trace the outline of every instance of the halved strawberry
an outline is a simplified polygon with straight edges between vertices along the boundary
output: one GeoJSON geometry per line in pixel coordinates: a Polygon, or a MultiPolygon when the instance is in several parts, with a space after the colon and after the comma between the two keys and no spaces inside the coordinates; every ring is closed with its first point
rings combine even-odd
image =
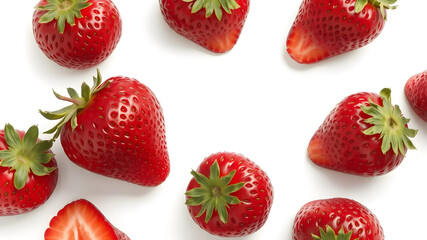
{"type": "Polygon", "coordinates": [[[57,216],[53,217],[50,222],[49,227],[45,232],[44,236],[45,240],[130,240],[129,237],[111,224],[97,207],[87,200],[83,199],[79,199],[66,205],[65,207],[58,212],[57,216]]]}

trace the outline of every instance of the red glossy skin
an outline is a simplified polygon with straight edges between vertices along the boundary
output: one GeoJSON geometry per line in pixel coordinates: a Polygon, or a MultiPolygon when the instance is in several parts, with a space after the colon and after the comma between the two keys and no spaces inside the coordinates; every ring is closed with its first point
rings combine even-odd
{"type": "Polygon", "coordinates": [[[162,109],[157,99],[150,89],[135,79],[124,77],[112,77],[105,82],[111,81],[108,86],[96,93],[86,107],[77,114],[78,127],[72,130],[69,122],[62,128],[60,138],[64,151],[71,161],[88,170],[102,175],[119,179],[144,186],[156,186],[162,183],[168,175],[170,168],[165,135],[165,124],[162,109]]]}
{"type": "Polygon", "coordinates": [[[362,92],[357,94],[350,95],[344,99],[332,110],[323,123],[315,133],[310,141],[308,148],[308,157],[316,164],[323,167],[338,171],[363,176],[375,176],[384,174],[389,172],[396,168],[402,161],[405,156],[400,153],[397,155],[391,150],[384,155],[381,150],[381,145],[382,141],[379,134],[371,135],[366,135],[361,132],[373,126],[363,121],[371,117],[363,112],[360,107],[362,105],[369,106],[368,98],[375,103],[382,105],[382,99],[378,94],[362,92]]]}
{"type": "Polygon", "coordinates": [[[406,82],[404,90],[407,99],[410,105],[415,112],[422,120],[427,122],[427,71],[424,71],[413,76],[406,82]]]}
{"type": "Polygon", "coordinates": [[[360,48],[368,44],[378,36],[384,27],[385,21],[378,8],[369,3],[360,13],[355,13],[355,0],[303,0],[296,18],[289,32],[286,43],[287,47],[287,51],[294,60],[300,63],[313,63],[350,51],[360,48]]]}
{"type": "MultiPolygon", "coordinates": [[[[190,214],[195,222],[203,229],[212,234],[225,237],[235,237],[248,235],[260,229],[264,224],[267,219],[273,200],[273,188],[269,179],[265,172],[254,163],[247,158],[239,154],[223,152],[211,155],[204,160],[196,171],[206,176],[210,175],[210,167],[217,159],[220,169],[220,176],[224,176],[236,169],[236,173],[229,185],[245,181],[245,185],[239,190],[231,195],[238,197],[242,203],[233,205],[229,205],[228,211],[229,217],[227,223],[223,223],[220,219],[216,210],[209,222],[205,224],[205,213],[199,217],[196,217],[202,206],[187,206],[190,214]]],[[[187,191],[201,186],[193,178],[187,187],[187,191]]]]}
{"type": "Polygon", "coordinates": [[[65,207],[58,212],[57,216],[52,218],[49,224],[49,228],[46,229],[44,236],[45,240],[74,239],[77,232],[78,239],[103,240],[130,240],[130,238],[124,233],[111,224],[108,220],[98,208],[90,202],[84,199],[80,199],[66,205],[65,207]]]}
{"type": "MultiPolygon", "coordinates": [[[[119,12],[114,4],[111,0],[88,0],[93,4],[81,11],[83,18],[75,18],[76,26],[70,26],[67,22],[63,34],[59,33],[56,20],[46,23],[39,23],[39,18],[47,11],[40,11],[36,9],[33,15],[33,33],[37,43],[40,48],[47,57],[62,66],[74,69],[86,69],[98,65],[111,55],[120,39],[122,31],[122,24],[119,12]]],[[[36,6],[43,6],[47,4],[47,0],[41,0],[36,6]]]]}
{"type": "Polygon", "coordinates": [[[326,230],[326,225],[329,225],[337,233],[343,227],[345,233],[352,231],[351,240],[359,239],[360,240],[384,240],[384,235],[383,230],[376,216],[368,209],[357,201],[344,198],[333,198],[329,199],[315,200],[304,205],[297,213],[294,221],[293,230],[293,240],[313,240],[312,233],[320,237],[319,226],[326,230]]]}
{"type": "Polygon", "coordinates": [[[232,49],[236,43],[239,37],[247,17],[249,6],[249,0],[235,0],[241,7],[235,10],[231,10],[232,14],[228,14],[223,10],[222,20],[219,22],[214,13],[208,18],[204,17],[206,12],[204,8],[195,13],[191,13],[191,9],[194,3],[195,2],[185,2],[181,0],[159,0],[161,11],[167,24],[177,33],[205,48],[213,52],[220,53],[226,52],[232,49]]]}
{"type": "MultiPolygon", "coordinates": [[[[17,190],[13,184],[13,180],[15,171],[11,171],[10,168],[0,166],[0,216],[8,216],[22,214],[33,210],[37,208],[47,201],[52,194],[57,184],[58,174],[57,164],[55,158],[52,158],[48,164],[44,165],[48,167],[55,167],[56,169],[46,176],[37,176],[30,172],[24,188],[17,190]]],[[[0,130],[0,150],[4,150],[8,148],[4,135],[4,130],[0,130]]],[[[20,137],[23,138],[25,132],[17,130],[20,137]]],[[[52,153],[49,149],[48,153],[52,153]]]]}

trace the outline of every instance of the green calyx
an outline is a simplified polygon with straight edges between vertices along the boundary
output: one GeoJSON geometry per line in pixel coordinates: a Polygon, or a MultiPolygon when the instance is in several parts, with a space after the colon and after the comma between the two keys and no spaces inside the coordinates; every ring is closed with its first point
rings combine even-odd
{"type": "Polygon", "coordinates": [[[369,135],[380,134],[380,138],[382,141],[381,150],[385,155],[391,148],[396,155],[400,153],[405,155],[405,146],[409,149],[415,149],[415,148],[409,137],[413,138],[417,135],[417,130],[407,128],[406,125],[410,120],[403,117],[400,109],[398,105],[393,106],[391,103],[391,99],[390,95],[391,91],[389,88],[384,88],[380,93],[381,99],[382,97],[383,106],[376,104],[369,99],[370,106],[361,106],[362,111],[371,116],[371,118],[366,119],[365,122],[373,125],[373,126],[363,131],[364,134],[369,135]]]}
{"type": "Polygon", "coordinates": [[[219,21],[221,21],[223,12],[222,11],[223,8],[226,13],[231,14],[231,10],[237,9],[241,7],[240,6],[235,0],[183,0],[181,1],[188,2],[194,2],[194,3],[192,7],[191,13],[195,13],[197,12],[203,8],[205,8],[206,12],[205,16],[207,18],[211,16],[213,12],[214,13],[219,21]]]}
{"type": "Polygon", "coordinates": [[[396,9],[397,7],[395,4],[397,0],[356,0],[355,5],[355,12],[358,13],[362,11],[368,3],[369,3],[376,7],[380,9],[380,11],[384,19],[386,19],[385,9],[396,9]]]}
{"type": "Polygon", "coordinates": [[[71,126],[73,130],[78,126],[77,117],[78,111],[85,108],[94,94],[98,92],[108,85],[109,81],[101,87],[98,87],[101,85],[102,79],[99,69],[97,69],[97,76],[93,78],[93,85],[91,89],[85,82],[81,86],[81,96],[78,95],[77,91],[72,88],[67,89],[69,97],[67,97],[60,95],[54,91],[53,92],[56,97],[61,100],[67,101],[73,104],[56,111],[45,111],[39,110],[40,114],[46,118],[50,120],[60,120],[54,127],[44,133],[50,134],[54,133],[52,140],[55,141],[59,135],[62,128],[68,121],[71,121],[71,126]]]}
{"type": "MultiPolygon", "coordinates": [[[[321,228],[323,227],[319,227],[320,236],[313,234],[312,235],[313,240],[350,240],[352,235],[352,231],[345,233],[343,227],[339,230],[337,234],[334,231],[329,225],[326,225],[326,232],[321,228]]],[[[357,238],[353,240],[357,240],[360,238],[357,238]]]]}
{"type": "Polygon", "coordinates": [[[54,142],[44,140],[38,141],[39,131],[37,126],[30,127],[22,139],[12,125],[6,123],[4,130],[4,136],[9,149],[5,150],[0,150],[0,166],[10,168],[15,171],[13,181],[15,188],[19,190],[23,188],[27,181],[30,171],[37,176],[45,176],[52,172],[56,168],[52,167],[47,167],[43,165],[46,164],[53,158],[53,153],[46,153],[52,146],[54,142]]]}
{"type": "Polygon", "coordinates": [[[217,211],[221,221],[227,224],[228,216],[227,208],[228,208],[230,204],[237,204],[241,202],[237,197],[230,195],[243,187],[244,183],[242,182],[230,185],[229,184],[237,171],[235,170],[231,171],[227,176],[220,177],[220,169],[216,160],[210,167],[210,174],[209,178],[201,174],[194,171],[191,172],[197,183],[199,183],[200,187],[189,190],[185,194],[190,197],[186,202],[187,205],[192,206],[202,206],[200,211],[196,217],[200,217],[206,211],[205,223],[211,219],[214,211],[217,211]]]}
{"type": "Polygon", "coordinates": [[[43,6],[39,6],[35,9],[42,11],[48,11],[41,16],[39,22],[42,23],[48,23],[56,19],[57,23],[58,31],[62,34],[65,28],[65,21],[72,26],[76,25],[75,24],[75,18],[82,18],[81,10],[82,10],[90,6],[92,3],[88,2],[88,0],[47,0],[47,4],[43,6]]]}

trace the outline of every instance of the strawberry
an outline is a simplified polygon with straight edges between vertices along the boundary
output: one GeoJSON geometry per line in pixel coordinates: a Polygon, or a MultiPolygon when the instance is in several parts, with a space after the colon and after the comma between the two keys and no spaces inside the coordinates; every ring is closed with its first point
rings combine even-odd
{"type": "Polygon", "coordinates": [[[405,95],[410,105],[417,115],[423,120],[427,122],[427,71],[425,71],[412,76],[406,83],[404,89],[405,95]]]}
{"type": "Polygon", "coordinates": [[[37,208],[47,201],[53,192],[57,184],[58,174],[57,163],[51,150],[52,142],[38,139],[39,132],[37,126],[30,127],[27,132],[15,130],[11,124],[6,124],[4,130],[0,130],[0,187],[0,216],[7,216],[21,214],[31,211],[37,208]]]}
{"type": "Polygon", "coordinates": [[[407,124],[410,120],[403,117],[399,107],[391,105],[390,89],[384,88],[379,94],[364,92],[350,95],[341,101],[329,114],[323,123],[315,133],[310,141],[308,148],[308,156],[317,165],[334,170],[357,175],[366,176],[373,176],[385,174],[396,168],[402,161],[408,148],[413,149],[415,148],[409,138],[416,136],[417,130],[407,128],[407,124]]]}
{"type": "Polygon", "coordinates": [[[122,25],[120,15],[114,3],[110,0],[41,0],[37,5],[33,15],[33,34],[38,45],[44,54],[50,59],[62,66],[74,69],[86,69],[97,65],[104,61],[113,51],[120,40],[122,29],[122,25]]]}
{"type": "Polygon", "coordinates": [[[293,240],[384,240],[384,235],[383,230],[376,216],[366,207],[355,200],[344,198],[331,198],[312,201],[304,205],[297,213],[294,221],[293,230],[293,240]]]}
{"type": "Polygon", "coordinates": [[[81,98],[74,89],[68,88],[69,97],[65,97],[53,92],[58,99],[69,101],[71,105],[60,110],[51,112],[39,111],[43,116],[51,120],[61,119],[56,126],[45,133],[54,133],[54,140],[60,135],[61,144],[67,156],[76,164],[92,172],[144,186],[156,186],[162,183],[168,175],[170,170],[165,134],[165,127],[162,109],[157,99],[151,90],[136,79],[120,76],[111,78],[101,84],[101,76],[98,69],[97,77],[94,77],[94,86],[90,89],[86,83],[82,84],[81,98]]]}
{"type": "Polygon", "coordinates": [[[194,221],[203,229],[211,234],[226,237],[235,237],[248,235],[260,229],[266,221],[273,201],[273,188],[269,179],[265,172],[258,166],[247,158],[239,154],[224,152],[211,155],[204,160],[196,171],[190,172],[193,176],[187,188],[186,197],[186,204],[190,214],[194,221]]]}
{"type": "Polygon", "coordinates": [[[44,240],[124,240],[131,240],[128,236],[112,225],[98,208],[86,199],[79,199],[68,204],[58,212],[57,216],[53,217],[50,222],[49,226],[46,230],[44,236],[44,240]]]}
{"type": "Polygon", "coordinates": [[[366,45],[375,39],[381,32],[384,26],[386,14],[384,9],[394,9],[396,0],[303,0],[296,18],[288,34],[286,45],[288,54],[297,62],[307,64],[317,62],[340,54],[360,48],[366,45]]]}
{"type": "Polygon", "coordinates": [[[236,43],[239,37],[247,17],[249,6],[249,0],[160,0],[161,11],[167,24],[176,32],[186,38],[215,53],[221,53],[226,52],[232,49],[236,43]]]}

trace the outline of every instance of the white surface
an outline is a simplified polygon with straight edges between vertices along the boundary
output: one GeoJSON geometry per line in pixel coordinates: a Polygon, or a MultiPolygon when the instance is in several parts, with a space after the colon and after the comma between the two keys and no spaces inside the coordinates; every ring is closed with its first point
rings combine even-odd
{"type": "MultiPolygon", "coordinates": [[[[248,17],[240,38],[235,47],[228,53],[220,55],[211,53],[173,32],[164,21],[161,15],[158,1],[115,0],[123,21],[123,36],[113,54],[99,66],[104,79],[118,75],[124,75],[136,78],[153,90],[162,105],[166,122],[166,131],[172,171],[166,181],[157,188],[146,188],[94,174],[76,166],[66,157],[58,141],[53,148],[59,167],[59,182],[52,196],[43,206],[27,214],[10,217],[0,217],[0,240],[23,240],[42,239],[50,220],[64,205],[78,198],[85,198],[94,203],[116,227],[122,230],[133,240],[149,239],[204,240],[219,239],[201,230],[191,219],[184,204],[184,192],[191,177],[190,173],[206,156],[219,151],[234,151],[249,157],[267,172],[275,189],[275,196],[269,218],[261,230],[243,239],[291,239],[292,222],[297,211],[306,202],[320,198],[347,197],[361,202],[376,214],[382,224],[387,240],[420,239],[418,231],[424,229],[426,212],[424,195],[426,182],[427,124],[421,121],[410,108],[404,97],[403,88],[408,77],[427,69],[425,57],[427,51],[424,16],[427,0],[399,1],[399,8],[388,14],[388,21],[382,33],[373,43],[359,50],[313,65],[300,65],[292,61],[285,52],[286,37],[300,5],[300,1],[252,1],[248,17]],[[315,166],[307,159],[306,148],[312,135],[332,108],[347,95],[362,91],[378,92],[384,87],[391,87],[393,103],[400,106],[405,116],[412,119],[409,126],[420,130],[413,142],[419,150],[409,151],[402,164],[388,175],[372,178],[358,177],[335,172],[315,166]]],[[[36,1],[21,1],[18,8],[13,0],[2,2],[0,49],[0,99],[1,103],[0,126],[10,122],[15,128],[24,130],[37,123],[41,130],[46,130],[55,123],[43,119],[37,109],[56,110],[66,105],[53,97],[52,90],[65,94],[67,87],[79,88],[83,80],[91,84],[97,68],[80,71],[63,68],[46,58],[37,46],[32,35],[31,19],[36,1]]],[[[45,140],[50,135],[42,135],[45,140]]]]}

